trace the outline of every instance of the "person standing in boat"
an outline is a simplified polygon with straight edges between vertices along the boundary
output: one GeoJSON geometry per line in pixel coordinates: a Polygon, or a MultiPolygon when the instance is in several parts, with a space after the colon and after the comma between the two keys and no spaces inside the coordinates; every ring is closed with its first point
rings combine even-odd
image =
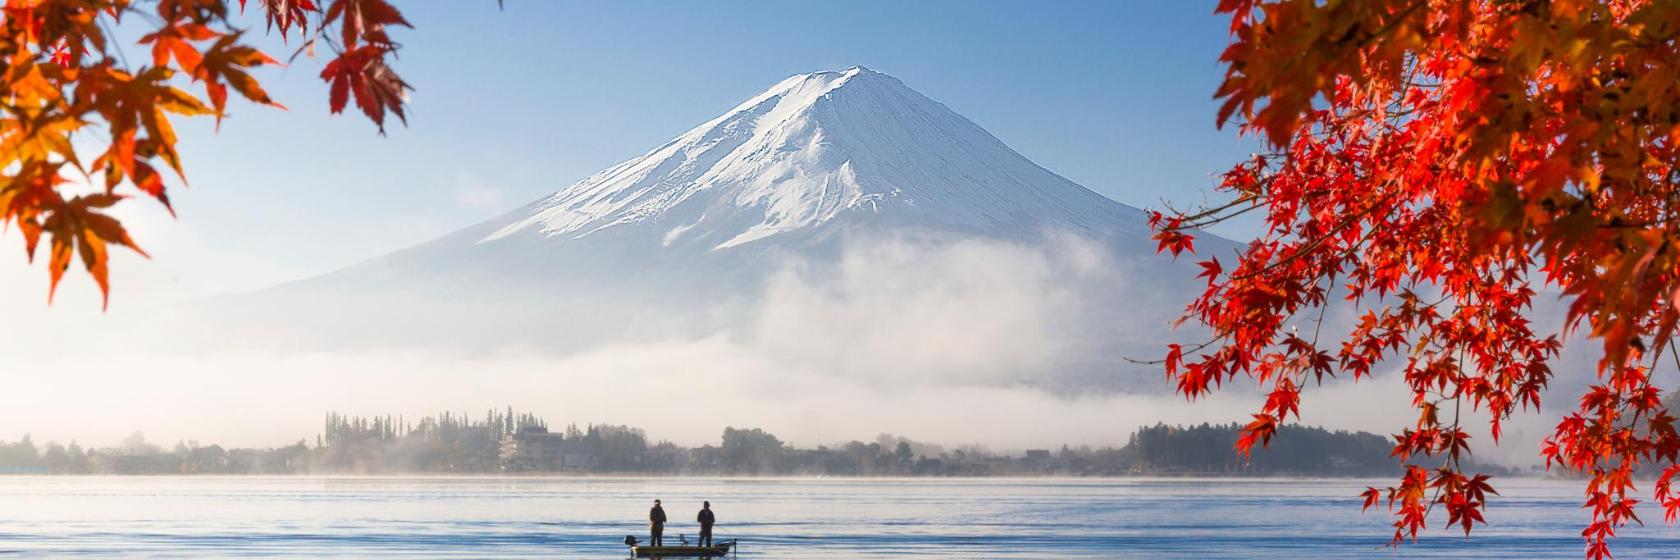
{"type": "Polygon", "coordinates": [[[715,522],[715,518],[714,514],[710,508],[709,501],[703,501],[703,507],[698,514],[697,520],[700,525],[700,529],[698,545],[702,547],[707,547],[712,546],[712,527],[715,522]]]}
{"type": "Polygon", "coordinates": [[[655,547],[662,546],[662,537],[663,527],[667,518],[660,501],[656,499],[652,508],[649,513],[650,529],[651,536],[649,545],[655,547]]]}

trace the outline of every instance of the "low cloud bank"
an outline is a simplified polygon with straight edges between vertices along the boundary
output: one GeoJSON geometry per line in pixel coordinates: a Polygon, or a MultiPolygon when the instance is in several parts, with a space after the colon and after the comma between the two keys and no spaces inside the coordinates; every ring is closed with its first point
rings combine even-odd
{"type": "MultiPolygon", "coordinates": [[[[1172,395],[1158,369],[1123,363],[1121,356],[1152,356],[1173,336],[1165,324],[1182,307],[1185,290],[1159,263],[1130,262],[1078,237],[1052,234],[1041,244],[919,236],[886,236],[849,242],[832,261],[788,260],[767,278],[760,293],[708,314],[731,319],[696,333],[665,327],[664,333],[556,355],[528,336],[491,351],[446,348],[362,348],[341,344],[330,350],[266,347],[259,338],[181,347],[164,343],[172,334],[143,315],[91,320],[45,320],[6,336],[8,389],[0,392],[0,429],[103,445],[139,429],[158,440],[189,439],[235,445],[279,445],[314,436],[325,411],[416,416],[446,410],[474,412],[508,405],[542,414],[554,422],[612,422],[644,427],[652,436],[690,445],[714,442],[725,426],[762,427],[801,445],[828,444],[890,432],[922,441],[1013,449],[1077,445],[1120,445],[1141,425],[1243,421],[1259,401],[1250,390],[1229,391],[1192,404],[1172,395]]],[[[1303,408],[1307,424],[1388,433],[1407,423],[1414,415],[1398,382],[1390,376],[1359,384],[1338,384],[1313,390],[1303,408]]],[[[1534,439],[1522,423],[1511,438],[1534,439]]]]}
{"type": "MultiPolygon", "coordinates": [[[[747,325],[740,329],[750,350],[805,369],[881,385],[901,385],[921,383],[965,385],[1032,384],[1050,381],[1070,364],[1083,361],[1082,352],[1123,330],[1124,316],[1140,310],[1111,307],[1099,316],[1085,312],[1127,291],[1128,271],[1094,244],[1071,236],[1051,236],[1043,246],[968,239],[952,241],[894,238],[851,244],[835,265],[797,261],[772,276],[747,325]]],[[[1127,365],[1117,359],[1108,369],[1118,378],[1127,365]]]]}

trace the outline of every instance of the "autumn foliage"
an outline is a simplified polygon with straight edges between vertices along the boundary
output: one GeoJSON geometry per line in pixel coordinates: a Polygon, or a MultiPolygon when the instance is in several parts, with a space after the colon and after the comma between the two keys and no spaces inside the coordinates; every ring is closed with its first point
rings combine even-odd
{"type": "MultiPolygon", "coordinates": [[[[0,223],[17,225],[31,261],[44,241],[53,293],[76,255],[103,292],[108,295],[108,255],[112,244],[145,254],[109,209],[134,193],[170,206],[164,173],[186,180],[173,123],[179,117],[211,116],[219,123],[227,111],[230,90],[254,103],[279,107],[250,72],[254,67],[280,65],[276,59],[243,42],[245,32],[232,21],[247,8],[245,0],[4,0],[0,35],[0,141],[0,223]],[[117,31],[144,27],[136,42],[125,52],[117,31]]],[[[262,10],[267,28],[298,44],[298,54],[332,53],[319,77],[329,84],[331,110],[337,114],[353,99],[358,109],[383,129],[387,112],[403,120],[406,85],[386,64],[399,47],[387,33],[391,26],[409,26],[399,11],[381,0],[267,0],[254,0],[249,7],[262,10]]]]}
{"type": "Polygon", "coordinates": [[[1680,493],[1673,484],[1680,437],[1650,373],[1665,355],[1680,362],[1672,342],[1680,310],[1680,2],[1648,0],[1223,0],[1217,9],[1232,19],[1219,122],[1234,119],[1272,149],[1225,172],[1220,186],[1230,203],[1211,208],[1153,215],[1161,248],[1176,255],[1192,250],[1195,230],[1246,212],[1264,214],[1264,233],[1227,263],[1212,255],[1202,263],[1207,290],[1188,307],[1186,320],[1208,326],[1214,337],[1200,344],[1171,346],[1164,367],[1184,395],[1195,399],[1242,375],[1260,384],[1269,395],[1237,443],[1243,453],[1269,439],[1278,425],[1299,414],[1303,394],[1328,377],[1364,378],[1380,367],[1401,369],[1418,413],[1416,422],[1395,435],[1394,454],[1406,469],[1397,486],[1365,492],[1365,507],[1385,506],[1394,513],[1395,543],[1414,538],[1436,514],[1467,534],[1480,522],[1492,489],[1486,476],[1462,472],[1459,462],[1473,446],[1462,422],[1469,410],[1485,410],[1496,443],[1503,423],[1520,410],[1538,410],[1564,336],[1581,332],[1602,350],[1591,387],[1543,444],[1547,466],[1586,473],[1586,556],[1608,557],[1607,540],[1628,523],[1641,523],[1633,508],[1642,499],[1635,472],[1658,477],[1651,491],[1672,523],[1680,509],[1680,493]],[[1524,314],[1542,289],[1560,291],[1569,308],[1563,332],[1540,331],[1524,314]],[[1354,308],[1354,326],[1345,332],[1321,333],[1324,309],[1334,305],[1354,308]]]}

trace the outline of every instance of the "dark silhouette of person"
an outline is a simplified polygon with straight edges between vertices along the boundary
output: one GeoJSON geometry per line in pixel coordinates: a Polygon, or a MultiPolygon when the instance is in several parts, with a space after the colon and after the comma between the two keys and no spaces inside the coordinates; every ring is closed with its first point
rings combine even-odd
{"type": "Polygon", "coordinates": [[[698,541],[698,545],[702,547],[712,546],[713,541],[712,534],[712,528],[715,521],[715,516],[713,512],[710,508],[709,501],[704,501],[702,510],[698,513],[697,520],[700,525],[700,529],[698,541]]]}
{"type": "Polygon", "coordinates": [[[651,536],[649,545],[655,547],[662,546],[662,536],[663,528],[667,518],[660,501],[656,499],[652,508],[649,513],[650,529],[651,536]]]}

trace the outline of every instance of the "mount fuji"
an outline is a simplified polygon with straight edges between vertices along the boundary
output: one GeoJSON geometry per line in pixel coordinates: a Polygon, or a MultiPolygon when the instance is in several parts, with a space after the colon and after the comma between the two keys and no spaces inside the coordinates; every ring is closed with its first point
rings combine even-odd
{"type": "Polygon", "coordinates": [[[610,168],[497,222],[493,232],[478,241],[484,244],[525,236],[562,242],[584,242],[592,236],[625,232],[671,252],[722,251],[759,242],[788,243],[787,238],[820,231],[832,223],[868,218],[948,227],[989,234],[1035,233],[1046,225],[1093,233],[1121,230],[1136,235],[1145,233],[1141,211],[1115,203],[1034,164],[964,117],[908,88],[897,79],[859,66],[848,70],[794,76],[650,152],[610,168]]]}
{"type": "MultiPolygon", "coordinates": [[[[268,335],[307,333],[320,345],[352,340],[397,346],[446,344],[480,348],[511,344],[569,353],[627,341],[770,330],[763,317],[780,313],[767,299],[792,282],[810,298],[839,297],[830,307],[850,311],[815,315],[809,321],[840,323],[820,337],[835,347],[891,328],[896,309],[913,309],[919,300],[961,292],[972,297],[946,306],[985,308],[1007,298],[986,293],[994,283],[1025,303],[1010,312],[1028,319],[996,326],[1001,331],[1037,329],[1058,348],[1055,358],[1017,360],[1006,382],[1055,369],[1062,384],[1089,385],[1120,368],[1120,354],[1159,353],[1171,321],[1197,291],[1190,265],[1155,255],[1143,211],[1111,200],[1035,164],[974,123],[885,73],[858,67],[793,76],[675,139],[504,215],[423,244],[324,275],[217,302],[236,329],[257,329],[268,335]],[[883,301],[884,316],[859,321],[860,300],[883,301]],[[859,272],[885,260],[891,273],[859,272]],[[1013,280],[1021,268],[1033,269],[1031,280],[1013,280]],[[1056,304],[1029,301],[1042,295],[1056,304]]],[[[975,321],[932,327],[959,336],[975,321]]],[[[1235,245],[1214,237],[1198,244],[1215,250],[1235,245]]]]}

